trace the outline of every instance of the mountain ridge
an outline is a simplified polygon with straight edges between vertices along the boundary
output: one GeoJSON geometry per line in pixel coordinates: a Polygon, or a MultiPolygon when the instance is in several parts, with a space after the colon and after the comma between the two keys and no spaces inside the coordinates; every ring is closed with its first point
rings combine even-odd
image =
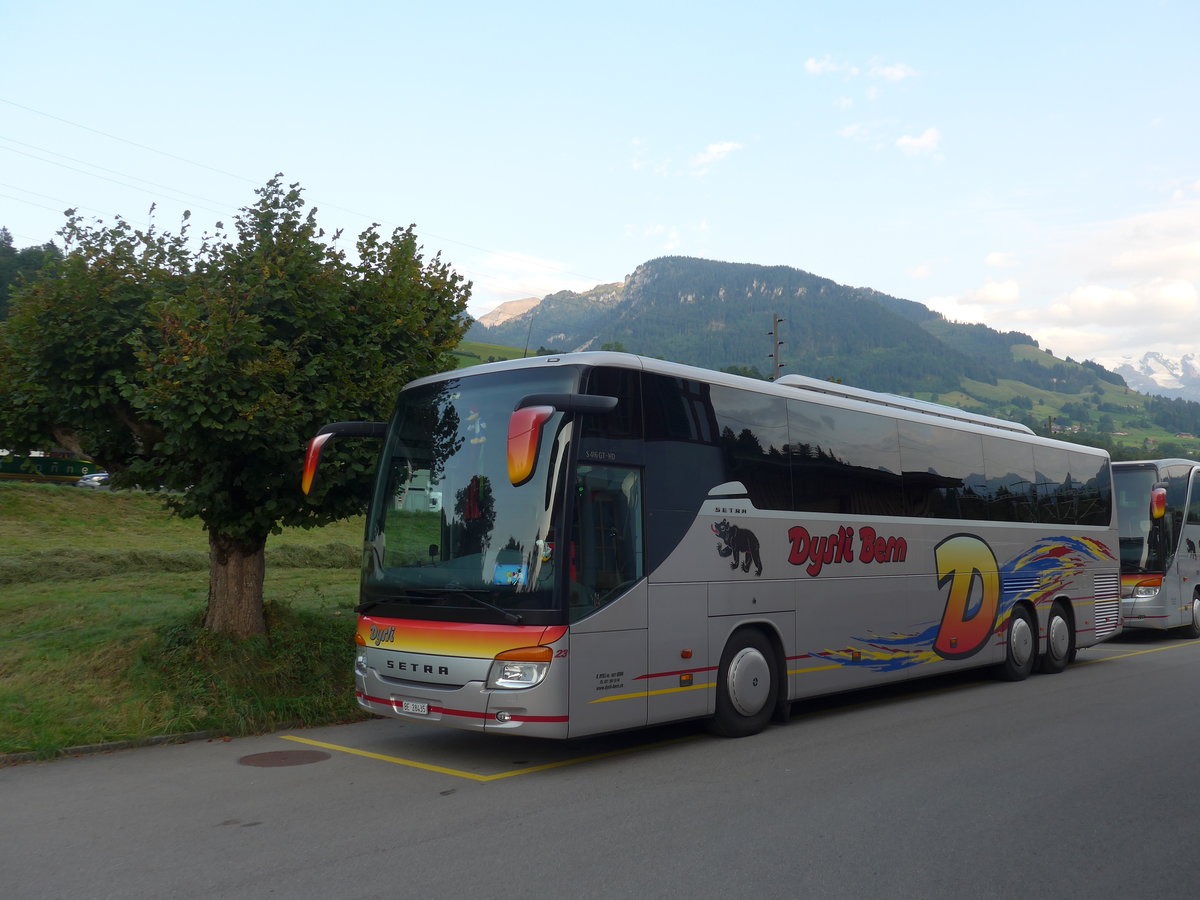
{"type": "Polygon", "coordinates": [[[776,316],[781,317],[782,360],[786,371],[842,380],[873,390],[942,391],[953,389],[963,377],[992,383],[1010,370],[1012,344],[1037,344],[1029,335],[949,322],[924,305],[867,288],[850,287],[790,266],[724,262],[668,255],[643,263],[623,280],[581,292],[563,291],[548,295],[539,302],[490,326],[481,319],[472,325],[468,340],[563,351],[618,345],[627,350],[712,368],[756,372],[774,367],[771,331],[776,316]]]}

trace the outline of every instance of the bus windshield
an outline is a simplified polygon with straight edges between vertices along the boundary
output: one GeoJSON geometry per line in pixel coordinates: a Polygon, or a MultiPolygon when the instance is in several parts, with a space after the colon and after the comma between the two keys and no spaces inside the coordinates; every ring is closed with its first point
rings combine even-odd
{"type": "Polygon", "coordinates": [[[559,616],[554,581],[554,544],[569,429],[563,413],[555,411],[542,424],[531,476],[516,487],[510,481],[507,441],[510,416],[523,398],[532,394],[563,394],[575,390],[580,371],[573,367],[554,367],[451,379],[402,391],[384,444],[376,487],[368,517],[362,589],[363,608],[388,604],[387,613],[465,621],[553,624],[559,616]]]}
{"type": "Polygon", "coordinates": [[[1158,473],[1154,465],[1140,466],[1116,466],[1113,472],[1120,531],[1120,562],[1122,571],[1130,573],[1162,573],[1167,567],[1172,554],[1165,519],[1153,520],[1150,508],[1152,489],[1158,481],[1158,473]]]}

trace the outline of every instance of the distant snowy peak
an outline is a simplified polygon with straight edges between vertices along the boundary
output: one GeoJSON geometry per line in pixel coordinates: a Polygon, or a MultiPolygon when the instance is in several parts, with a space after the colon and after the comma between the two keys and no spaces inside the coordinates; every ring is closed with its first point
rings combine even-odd
{"type": "Polygon", "coordinates": [[[1156,352],[1149,352],[1139,358],[1128,357],[1097,359],[1098,364],[1122,376],[1130,387],[1142,393],[1200,401],[1200,358],[1195,354],[1188,354],[1179,359],[1173,359],[1156,352]]]}

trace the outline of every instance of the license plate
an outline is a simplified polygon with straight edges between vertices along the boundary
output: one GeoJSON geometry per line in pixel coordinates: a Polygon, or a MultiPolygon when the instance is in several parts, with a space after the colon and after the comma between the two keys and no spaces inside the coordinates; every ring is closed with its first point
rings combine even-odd
{"type": "Polygon", "coordinates": [[[401,702],[402,712],[421,715],[427,715],[429,710],[429,705],[425,702],[420,702],[405,700],[401,702]]]}

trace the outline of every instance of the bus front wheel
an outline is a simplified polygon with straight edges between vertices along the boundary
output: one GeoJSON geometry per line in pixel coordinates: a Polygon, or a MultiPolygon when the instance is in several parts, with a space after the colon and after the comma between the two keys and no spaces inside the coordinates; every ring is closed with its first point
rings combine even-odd
{"type": "Polygon", "coordinates": [[[1200,598],[1194,597],[1192,602],[1190,622],[1182,627],[1179,631],[1180,635],[1187,639],[1191,639],[1200,638],[1200,598]]]}
{"type": "Polygon", "coordinates": [[[1073,659],[1075,648],[1075,637],[1073,624],[1061,602],[1055,601],[1049,613],[1046,632],[1046,647],[1040,662],[1040,669],[1043,673],[1054,674],[1062,672],[1073,659]]]}
{"type": "Polygon", "coordinates": [[[776,664],[776,654],[769,640],[760,631],[749,629],[737,633],[730,639],[723,652],[719,672],[715,713],[712,722],[712,728],[715,733],[728,737],[740,737],[754,734],[765,728],[775,709],[780,688],[776,664]]]}
{"type": "Polygon", "coordinates": [[[1005,658],[998,668],[997,673],[1002,680],[1011,681],[1021,681],[1030,675],[1036,661],[1037,637],[1029,611],[1023,605],[1017,605],[1011,610],[1007,631],[1005,658]]]}

